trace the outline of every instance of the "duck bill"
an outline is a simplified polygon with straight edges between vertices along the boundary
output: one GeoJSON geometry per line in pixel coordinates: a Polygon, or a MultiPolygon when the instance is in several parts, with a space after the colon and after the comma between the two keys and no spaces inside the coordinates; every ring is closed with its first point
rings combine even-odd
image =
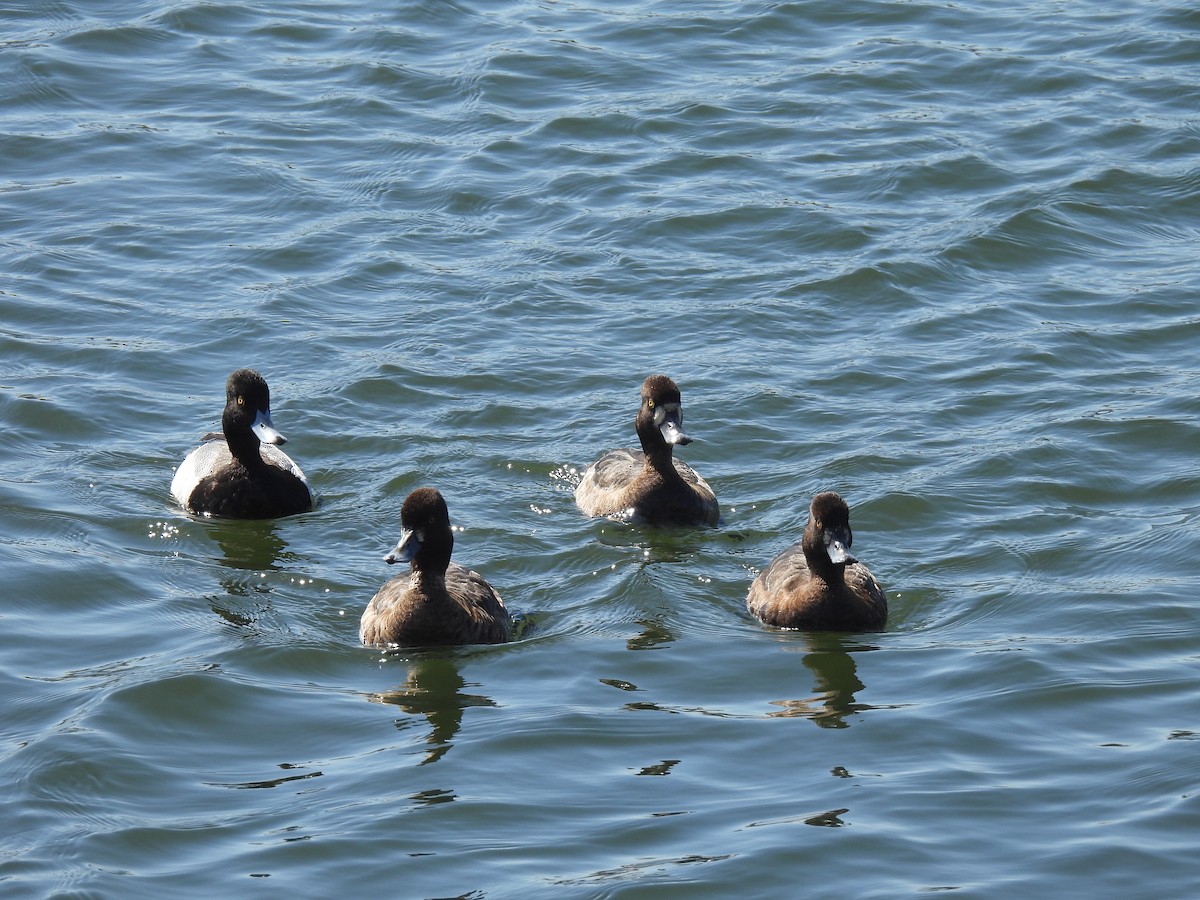
{"type": "Polygon", "coordinates": [[[409,530],[405,530],[396,546],[383,560],[389,565],[399,562],[411,562],[420,548],[421,539],[417,532],[409,530]]]}
{"type": "Polygon", "coordinates": [[[256,412],[255,419],[250,428],[262,443],[279,445],[286,443],[286,438],[274,428],[268,408],[256,412]]]}
{"type": "Polygon", "coordinates": [[[831,562],[836,565],[856,563],[857,559],[851,554],[849,548],[852,540],[847,530],[838,528],[827,531],[826,536],[826,550],[831,562]]]}
{"type": "Polygon", "coordinates": [[[683,431],[680,413],[663,412],[661,416],[656,415],[656,425],[668,445],[685,445],[692,442],[692,438],[683,431]]]}

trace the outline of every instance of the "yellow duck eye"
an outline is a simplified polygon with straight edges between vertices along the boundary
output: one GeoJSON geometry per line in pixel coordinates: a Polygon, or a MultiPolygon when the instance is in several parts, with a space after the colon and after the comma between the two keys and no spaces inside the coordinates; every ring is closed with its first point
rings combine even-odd
{"type": "Polygon", "coordinates": [[[238,406],[243,406],[244,404],[244,398],[242,395],[238,395],[236,401],[238,406]]]}
{"type": "Polygon", "coordinates": [[[648,409],[654,409],[655,403],[652,398],[648,398],[647,403],[648,409]]]}

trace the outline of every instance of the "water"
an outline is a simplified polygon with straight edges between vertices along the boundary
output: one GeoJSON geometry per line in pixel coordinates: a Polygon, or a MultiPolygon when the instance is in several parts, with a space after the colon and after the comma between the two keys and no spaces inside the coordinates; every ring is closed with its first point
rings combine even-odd
{"type": "Polygon", "coordinates": [[[1200,890],[1198,784],[1197,440],[1200,16],[1182,3],[695,3],[150,3],[45,2],[2,12],[0,134],[0,550],[5,586],[0,632],[0,892],[7,896],[901,897],[946,890],[962,897],[1187,897],[1200,890]],[[357,616],[386,577],[402,497],[422,483],[441,489],[457,527],[456,559],[485,573],[528,627],[512,645],[387,655],[357,646],[357,616]],[[198,521],[171,507],[171,469],[219,416],[225,376],[249,364],[270,380],[275,422],[323,498],[316,513],[265,523],[198,521]],[[663,531],[582,519],[570,498],[580,468],[607,448],[629,445],[641,379],[661,370],[680,382],[691,445],[681,451],[723,503],[719,529],[663,531]],[[850,636],[772,632],[746,617],[743,597],[756,571],[801,533],[810,496],[826,488],[848,497],[858,552],[890,592],[892,614],[885,634],[850,636]]]}

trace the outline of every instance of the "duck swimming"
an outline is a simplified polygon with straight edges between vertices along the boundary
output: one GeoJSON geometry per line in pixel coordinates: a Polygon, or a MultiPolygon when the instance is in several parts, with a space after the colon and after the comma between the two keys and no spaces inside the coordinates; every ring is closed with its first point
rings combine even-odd
{"type": "Polygon", "coordinates": [[[365,644],[396,644],[408,646],[439,646],[508,642],[512,621],[499,595],[480,574],[450,561],[454,540],[445,499],[435,488],[419,488],[408,495],[401,508],[402,535],[394,550],[385,557],[386,563],[409,562],[412,570],[385,583],[370,601],[360,620],[360,640],[365,644]]]}
{"type": "Polygon", "coordinates": [[[178,467],[171,483],[171,493],[178,503],[188,511],[212,516],[243,519],[260,519],[280,517],[311,510],[314,506],[313,494],[303,472],[278,446],[287,440],[272,425],[268,384],[257,371],[244,368],[233,372],[226,382],[226,403],[222,416],[222,435],[210,435],[209,440],[192,450],[178,467]]]}
{"type": "Polygon", "coordinates": [[[861,632],[883,630],[888,612],[886,595],[866,566],[850,554],[853,537],[849,522],[849,509],[844,499],[834,491],[816,494],[811,503],[809,518],[801,541],[779,554],[752,582],[747,599],[748,610],[765,624],[792,629],[861,632]]]}
{"type": "Polygon", "coordinates": [[[606,452],[587,468],[575,492],[576,503],[584,514],[592,517],[608,516],[650,524],[692,525],[696,524],[717,525],[719,518],[719,508],[713,491],[704,479],[686,464],[673,458],[673,446],[689,444],[692,439],[684,432],[680,390],[674,381],[663,374],[647,377],[642,387],[640,408],[635,419],[635,427],[642,450],[619,449],[606,452]]]}

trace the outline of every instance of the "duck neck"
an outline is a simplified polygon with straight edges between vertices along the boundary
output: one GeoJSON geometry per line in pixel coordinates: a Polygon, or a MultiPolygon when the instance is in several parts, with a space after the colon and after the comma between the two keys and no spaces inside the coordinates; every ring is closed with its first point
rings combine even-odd
{"type": "Polygon", "coordinates": [[[830,558],[820,534],[806,530],[802,544],[804,555],[810,571],[831,586],[843,585],[846,563],[834,563],[830,558]]]}
{"type": "Polygon", "coordinates": [[[225,439],[231,454],[236,460],[248,469],[257,469],[266,465],[261,455],[259,438],[251,431],[225,430],[225,439]]]}
{"type": "Polygon", "coordinates": [[[658,429],[650,422],[645,422],[640,419],[637,423],[637,431],[641,447],[645,457],[645,467],[656,471],[664,480],[681,480],[674,466],[672,445],[667,443],[658,429]]]}
{"type": "Polygon", "coordinates": [[[412,569],[412,577],[415,583],[419,584],[425,591],[442,591],[445,587],[445,569],[440,570],[428,568],[415,564],[412,569]]]}
{"type": "Polygon", "coordinates": [[[668,444],[645,454],[647,465],[657,473],[665,480],[674,481],[682,480],[675,467],[671,448],[668,444]]]}
{"type": "Polygon", "coordinates": [[[447,546],[441,542],[423,543],[419,551],[412,561],[412,569],[414,577],[426,588],[443,588],[445,584],[446,572],[449,566],[453,543],[452,535],[447,546]]]}

